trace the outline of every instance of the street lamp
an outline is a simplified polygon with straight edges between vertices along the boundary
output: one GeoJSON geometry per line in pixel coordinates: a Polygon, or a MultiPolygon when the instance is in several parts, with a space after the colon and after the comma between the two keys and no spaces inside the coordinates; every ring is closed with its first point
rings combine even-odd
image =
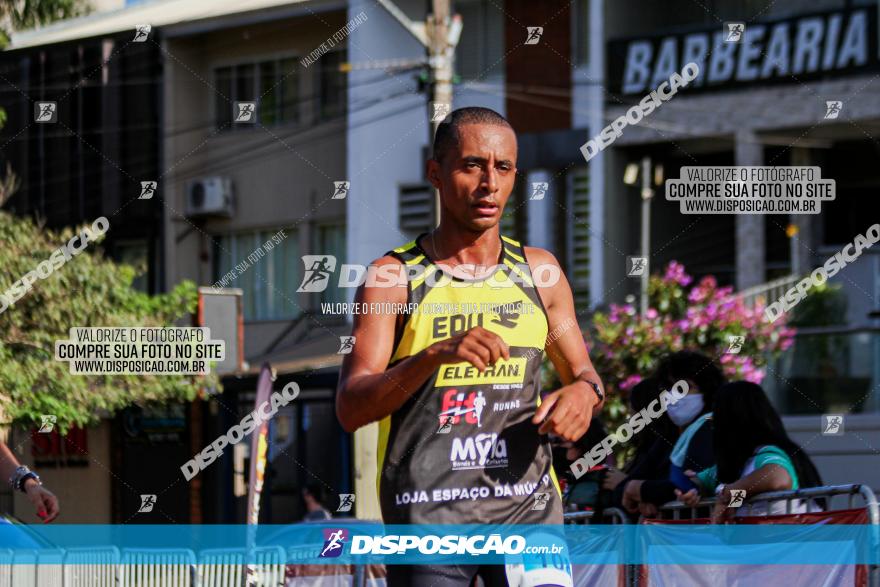
{"type": "MultiPolygon", "coordinates": [[[[641,183],[642,209],[641,214],[641,255],[645,260],[646,266],[640,278],[640,312],[643,317],[646,313],[648,308],[648,289],[650,265],[648,261],[650,254],[650,215],[651,201],[654,195],[652,184],[651,161],[650,157],[646,156],[641,159],[641,163],[631,163],[626,166],[623,180],[625,184],[635,186],[640,175],[641,183]]],[[[654,166],[653,175],[653,184],[657,186],[662,184],[664,176],[664,170],[661,164],[654,166]]]]}

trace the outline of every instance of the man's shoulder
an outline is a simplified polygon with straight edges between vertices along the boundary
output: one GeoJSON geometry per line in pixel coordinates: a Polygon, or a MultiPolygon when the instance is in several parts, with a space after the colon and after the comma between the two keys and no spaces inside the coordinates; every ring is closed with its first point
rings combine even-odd
{"type": "Polygon", "coordinates": [[[524,246],[523,248],[530,265],[532,269],[539,265],[548,265],[559,266],[559,262],[553,253],[543,248],[528,246],[524,246]]]}
{"type": "Polygon", "coordinates": [[[401,245],[388,250],[380,257],[374,260],[371,264],[376,265],[401,264],[420,255],[421,251],[417,244],[416,238],[401,245]]]}

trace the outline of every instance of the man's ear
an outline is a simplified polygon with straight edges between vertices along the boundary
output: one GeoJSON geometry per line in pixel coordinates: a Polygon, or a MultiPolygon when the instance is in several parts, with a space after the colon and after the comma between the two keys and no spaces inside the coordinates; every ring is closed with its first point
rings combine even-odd
{"type": "Polygon", "coordinates": [[[434,188],[440,190],[440,164],[432,158],[427,160],[426,165],[426,175],[429,181],[434,188]]]}

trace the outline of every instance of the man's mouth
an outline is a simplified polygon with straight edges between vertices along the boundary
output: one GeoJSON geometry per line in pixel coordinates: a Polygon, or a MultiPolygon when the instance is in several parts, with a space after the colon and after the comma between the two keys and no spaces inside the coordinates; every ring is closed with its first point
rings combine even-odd
{"type": "Polygon", "coordinates": [[[483,216],[492,216],[496,214],[498,209],[498,205],[492,202],[484,201],[478,202],[472,205],[478,215],[483,216]]]}

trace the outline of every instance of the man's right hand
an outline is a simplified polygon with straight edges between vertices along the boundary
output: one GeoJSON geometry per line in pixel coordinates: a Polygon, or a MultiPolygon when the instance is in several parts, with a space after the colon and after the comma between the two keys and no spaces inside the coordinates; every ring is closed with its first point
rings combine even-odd
{"type": "Polygon", "coordinates": [[[493,365],[502,357],[506,360],[510,360],[510,352],[509,347],[499,335],[484,328],[478,326],[456,336],[434,343],[426,349],[426,354],[431,357],[439,364],[452,363],[464,361],[469,362],[482,373],[489,365],[493,365]]]}

